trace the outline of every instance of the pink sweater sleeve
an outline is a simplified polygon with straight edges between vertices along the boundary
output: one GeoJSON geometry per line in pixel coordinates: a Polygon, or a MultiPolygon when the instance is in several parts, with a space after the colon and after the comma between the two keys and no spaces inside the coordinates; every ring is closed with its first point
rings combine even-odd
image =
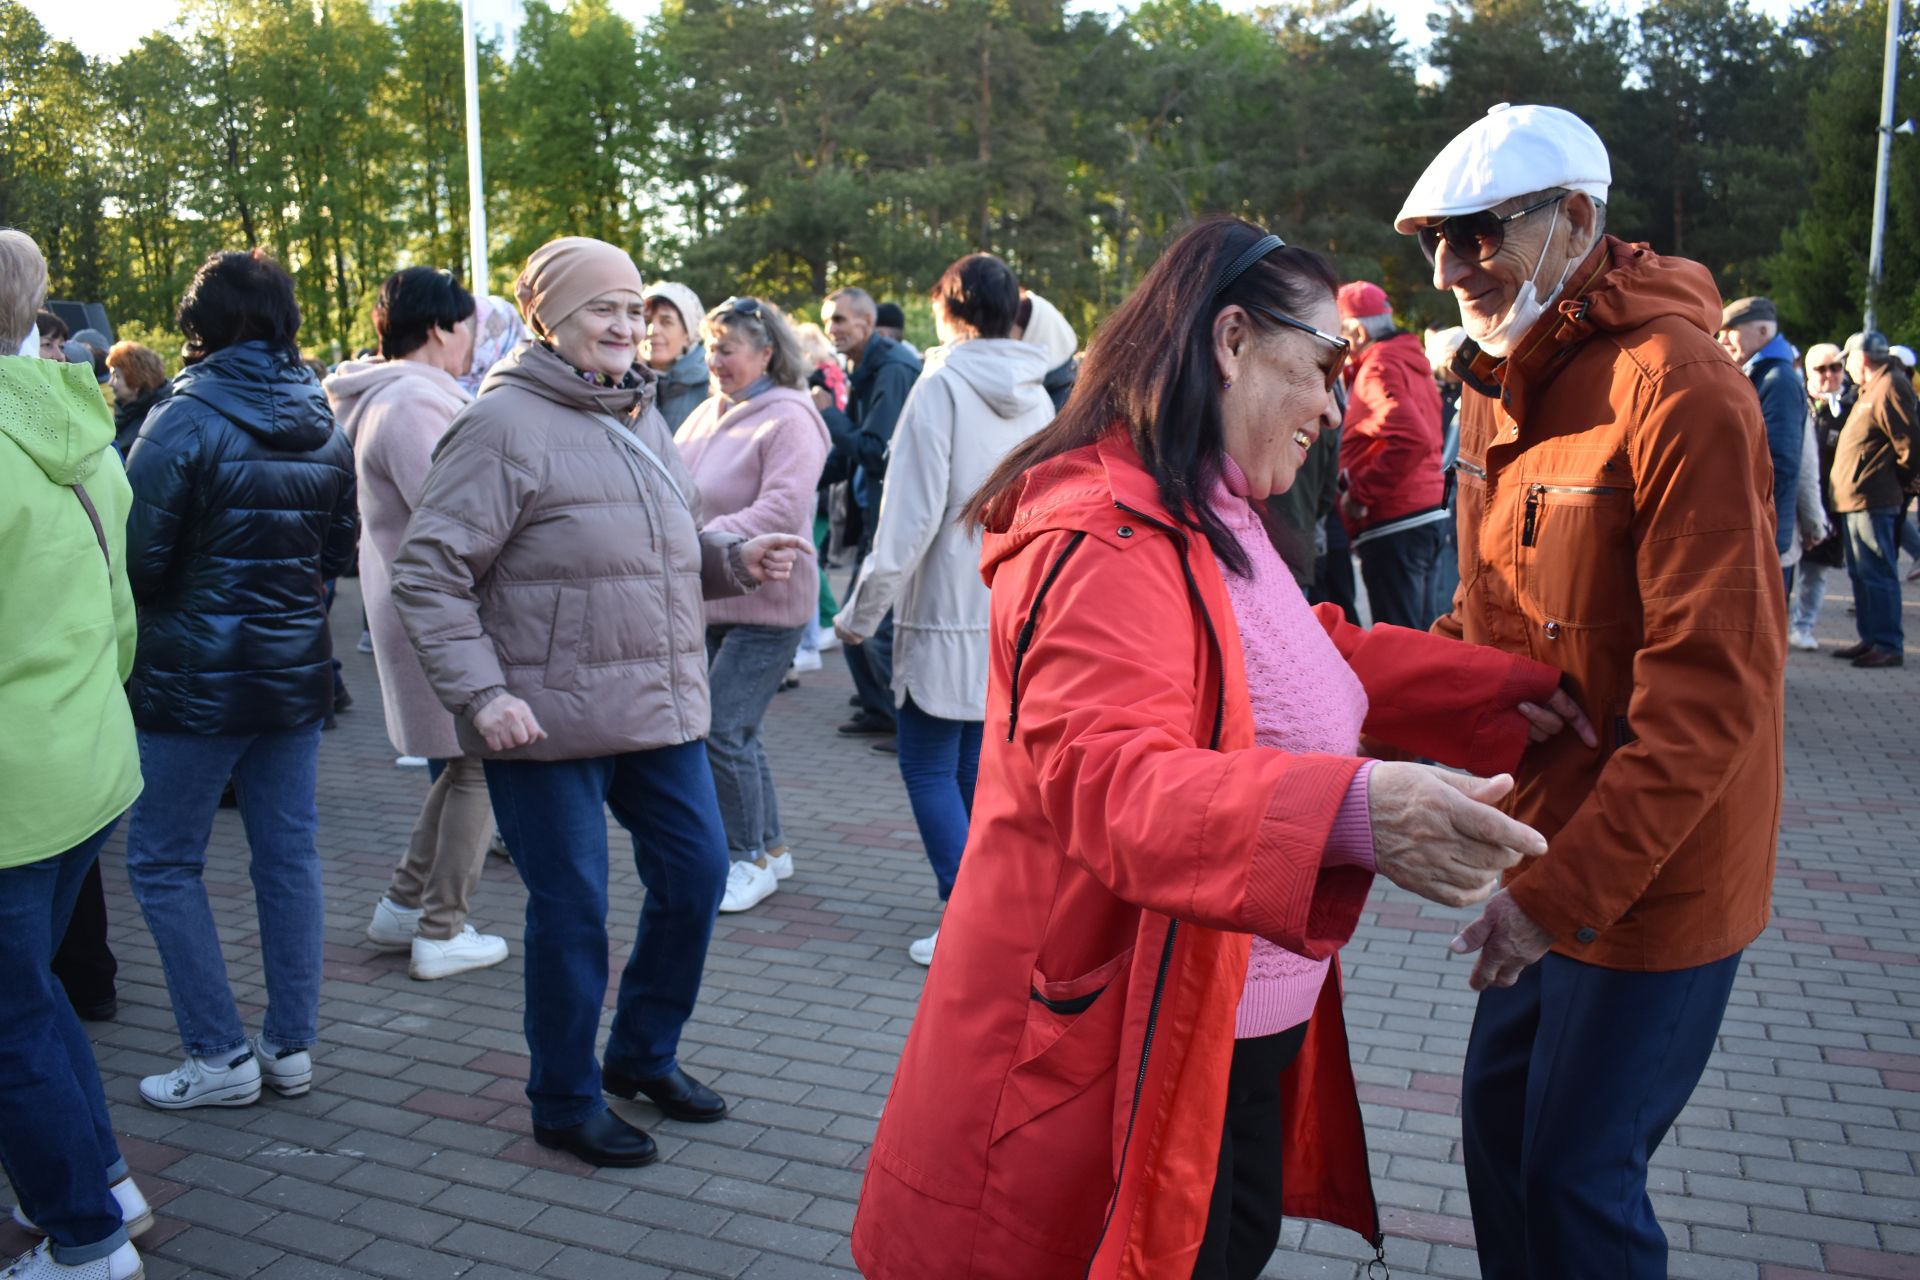
{"type": "Polygon", "coordinates": [[[1356,867],[1370,873],[1376,871],[1369,799],[1369,779],[1372,770],[1378,762],[1370,760],[1363,764],[1350,783],[1329,835],[1322,865],[1340,865],[1356,867]]]}

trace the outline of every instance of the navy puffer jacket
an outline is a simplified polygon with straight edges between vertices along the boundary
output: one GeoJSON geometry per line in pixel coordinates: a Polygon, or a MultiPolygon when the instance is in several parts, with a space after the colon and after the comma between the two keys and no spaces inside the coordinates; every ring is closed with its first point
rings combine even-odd
{"type": "Polygon", "coordinates": [[[333,682],[324,586],[351,562],[356,533],[353,448],[335,425],[324,393],[303,366],[261,342],[248,342],[213,353],[175,378],[173,396],[150,412],[129,455],[128,475],[135,496],[127,536],[128,571],[139,613],[139,646],[128,690],[136,722],[142,729],[200,734],[254,734],[308,725],[322,719],[331,705],[333,682]]]}

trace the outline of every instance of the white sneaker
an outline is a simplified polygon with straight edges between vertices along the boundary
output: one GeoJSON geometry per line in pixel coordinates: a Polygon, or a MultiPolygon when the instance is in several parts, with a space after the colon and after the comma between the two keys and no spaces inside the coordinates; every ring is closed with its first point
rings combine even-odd
{"type": "Polygon", "coordinates": [[[399,907],[383,896],[377,905],[371,922],[366,932],[369,940],[382,951],[397,951],[410,949],[423,909],[407,909],[399,907]]]}
{"type": "Polygon", "coordinates": [[[828,652],[840,648],[842,643],[837,633],[829,626],[823,628],[817,646],[817,652],[828,652]]]}
{"type": "Polygon", "coordinates": [[[1817,651],[1820,647],[1818,642],[1809,630],[1791,630],[1789,636],[1790,646],[1796,650],[1811,651],[1817,651]]]}
{"type": "MultiPolygon", "coordinates": [[[[130,1175],[111,1185],[109,1189],[117,1202],[129,1238],[137,1237],[153,1225],[154,1217],[151,1207],[130,1175]]],[[[16,1205],[12,1211],[12,1219],[21,1229],[35,1235],[47,1234],[30,1220],[21,1206],[16,1205]]]]}
{"type": "Polygon", "coordinates": [[[49,1242],[43,1241],[32,1250],[20,1256],[0,1274],[0,1280],[130,1280],[143,1280],[145,1272],[140,1258],[132,1243],[124,1243],[111,1254],[87,1263],[65,1265],[55,1261],[51,1255],[49,1242]]]}
{"type": "Polygon", "coordinates": [[[450,939],[438,940],[415,936],[411,941],[410,976],[417,980],[435,980],[472,970],[497,965],[506,959],[510,951],[504,937],[479,934],[470,924],[465,924],[459,934],[450,939]]]}
{"type": "Polygon", "coordinates": [[[822,662],[819,649],[802,648],[796,651],[795,657],[791,665],[793,671],[800,672],[810,672],[822,670],[822,662]]]}
{"type": "Polygon", "coordinates": [[[253,1046],[238,1049],[225,1064],[189,1056],[181,1066],[168,1073],[146,1077],[140,1082],[139,1091],[146,1103],[165,1110],[177,1110],[208,1106],[238,1107],[251,1104],[260,1098],[262,1073],[253,1046]]]}
{"type": "Polygon", "coordinates": [[[396,758],[395,763],[396,767],[409,768],[425,768],[429,763],[429,758],[409,755],[401,755],[396,758]]]}
{"type": "Polygon", "coordinates": [[[749,861],[734,861],[730,868],[726,890],[719,908],[722,913],[742,912],[757,905],[775,892],[778,886],[777,875],[773,870],[749,861]]]}
{"type": "Polygon", "coordinates": [[[271,1044],[262,1032],[252,1042],[263,1082],[283,1097],[303,1096],[310,1091],[313,1073],[311,1054],[306,1050],[284,1048],[271,1044]]]}
{"type": "Polygon", "coordinates": [[[792,852],[784,852],[778,855],[770,857],[764,853],[755,860],[756,864],[771,871],[778,882],[786,880],[793,876],[794,868],[792,852]]]}
{"type": "Polygon", "coordinates": [[[930,966],[933,958],[938,935],[938,928],[934,933],[924,938],[916,940],[909,945],[908,952],[910,959],[923,966],[930,966]]]}
{"type": "Polygon", "coordinates": [[[361,654],[373,654],[374,646],[370,631],[363,631],[355,646],[357,652],[361,654]]]}

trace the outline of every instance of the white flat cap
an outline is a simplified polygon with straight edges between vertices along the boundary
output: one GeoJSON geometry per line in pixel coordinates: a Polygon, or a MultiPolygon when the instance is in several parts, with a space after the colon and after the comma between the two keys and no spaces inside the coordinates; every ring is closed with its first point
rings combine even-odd
{"type": "Polygon", "coordinates": [[[1449,142],[1415,183],[1394,223],[1397,232],[1412,234],[1415,221],[1483,211],[1516,197],[1557,187],[1582,193],[1597,201],[1605,202],[1612,177],[1605,145],[1591,127],[1570,112],[1552,106],[1499,104],[1449,142]]]}

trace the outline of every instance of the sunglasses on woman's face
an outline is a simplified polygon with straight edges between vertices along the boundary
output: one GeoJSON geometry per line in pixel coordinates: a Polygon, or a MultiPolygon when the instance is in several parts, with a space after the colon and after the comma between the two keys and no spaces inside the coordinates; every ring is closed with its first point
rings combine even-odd
{"type": "Polygon", "coordinates": [[[1499,215],[1489,211],[1454,216],[1417,229],[1416,237],[1429,264],[1435,261],[1439,246],[1443,241],[1454,258],[1473,263],[1483,263],[1493,258],[1504,244],[1506,225],[1566,199],[1566,193],[1560,193],[1508,215],[1499,215]]]}
{"type": "Polygon", "coordinates": [[[1842,371],[1844,367],[1843,363],[1837,361],[1812,367],[1810,372],[1823,375],[1835,373],[1842,371]]]}
{"type": "Polygon", "coordinates": [[[1253,310],[1275,323],[1307,333],[1335,348],[1339,356],[1326,372],[1326,388],[1329,393],[1333,391],[1350,358],[1351,344],[1347,339],[1327,332],[1296,318],[1257,304],[1246,304],[1253,310]]]}

